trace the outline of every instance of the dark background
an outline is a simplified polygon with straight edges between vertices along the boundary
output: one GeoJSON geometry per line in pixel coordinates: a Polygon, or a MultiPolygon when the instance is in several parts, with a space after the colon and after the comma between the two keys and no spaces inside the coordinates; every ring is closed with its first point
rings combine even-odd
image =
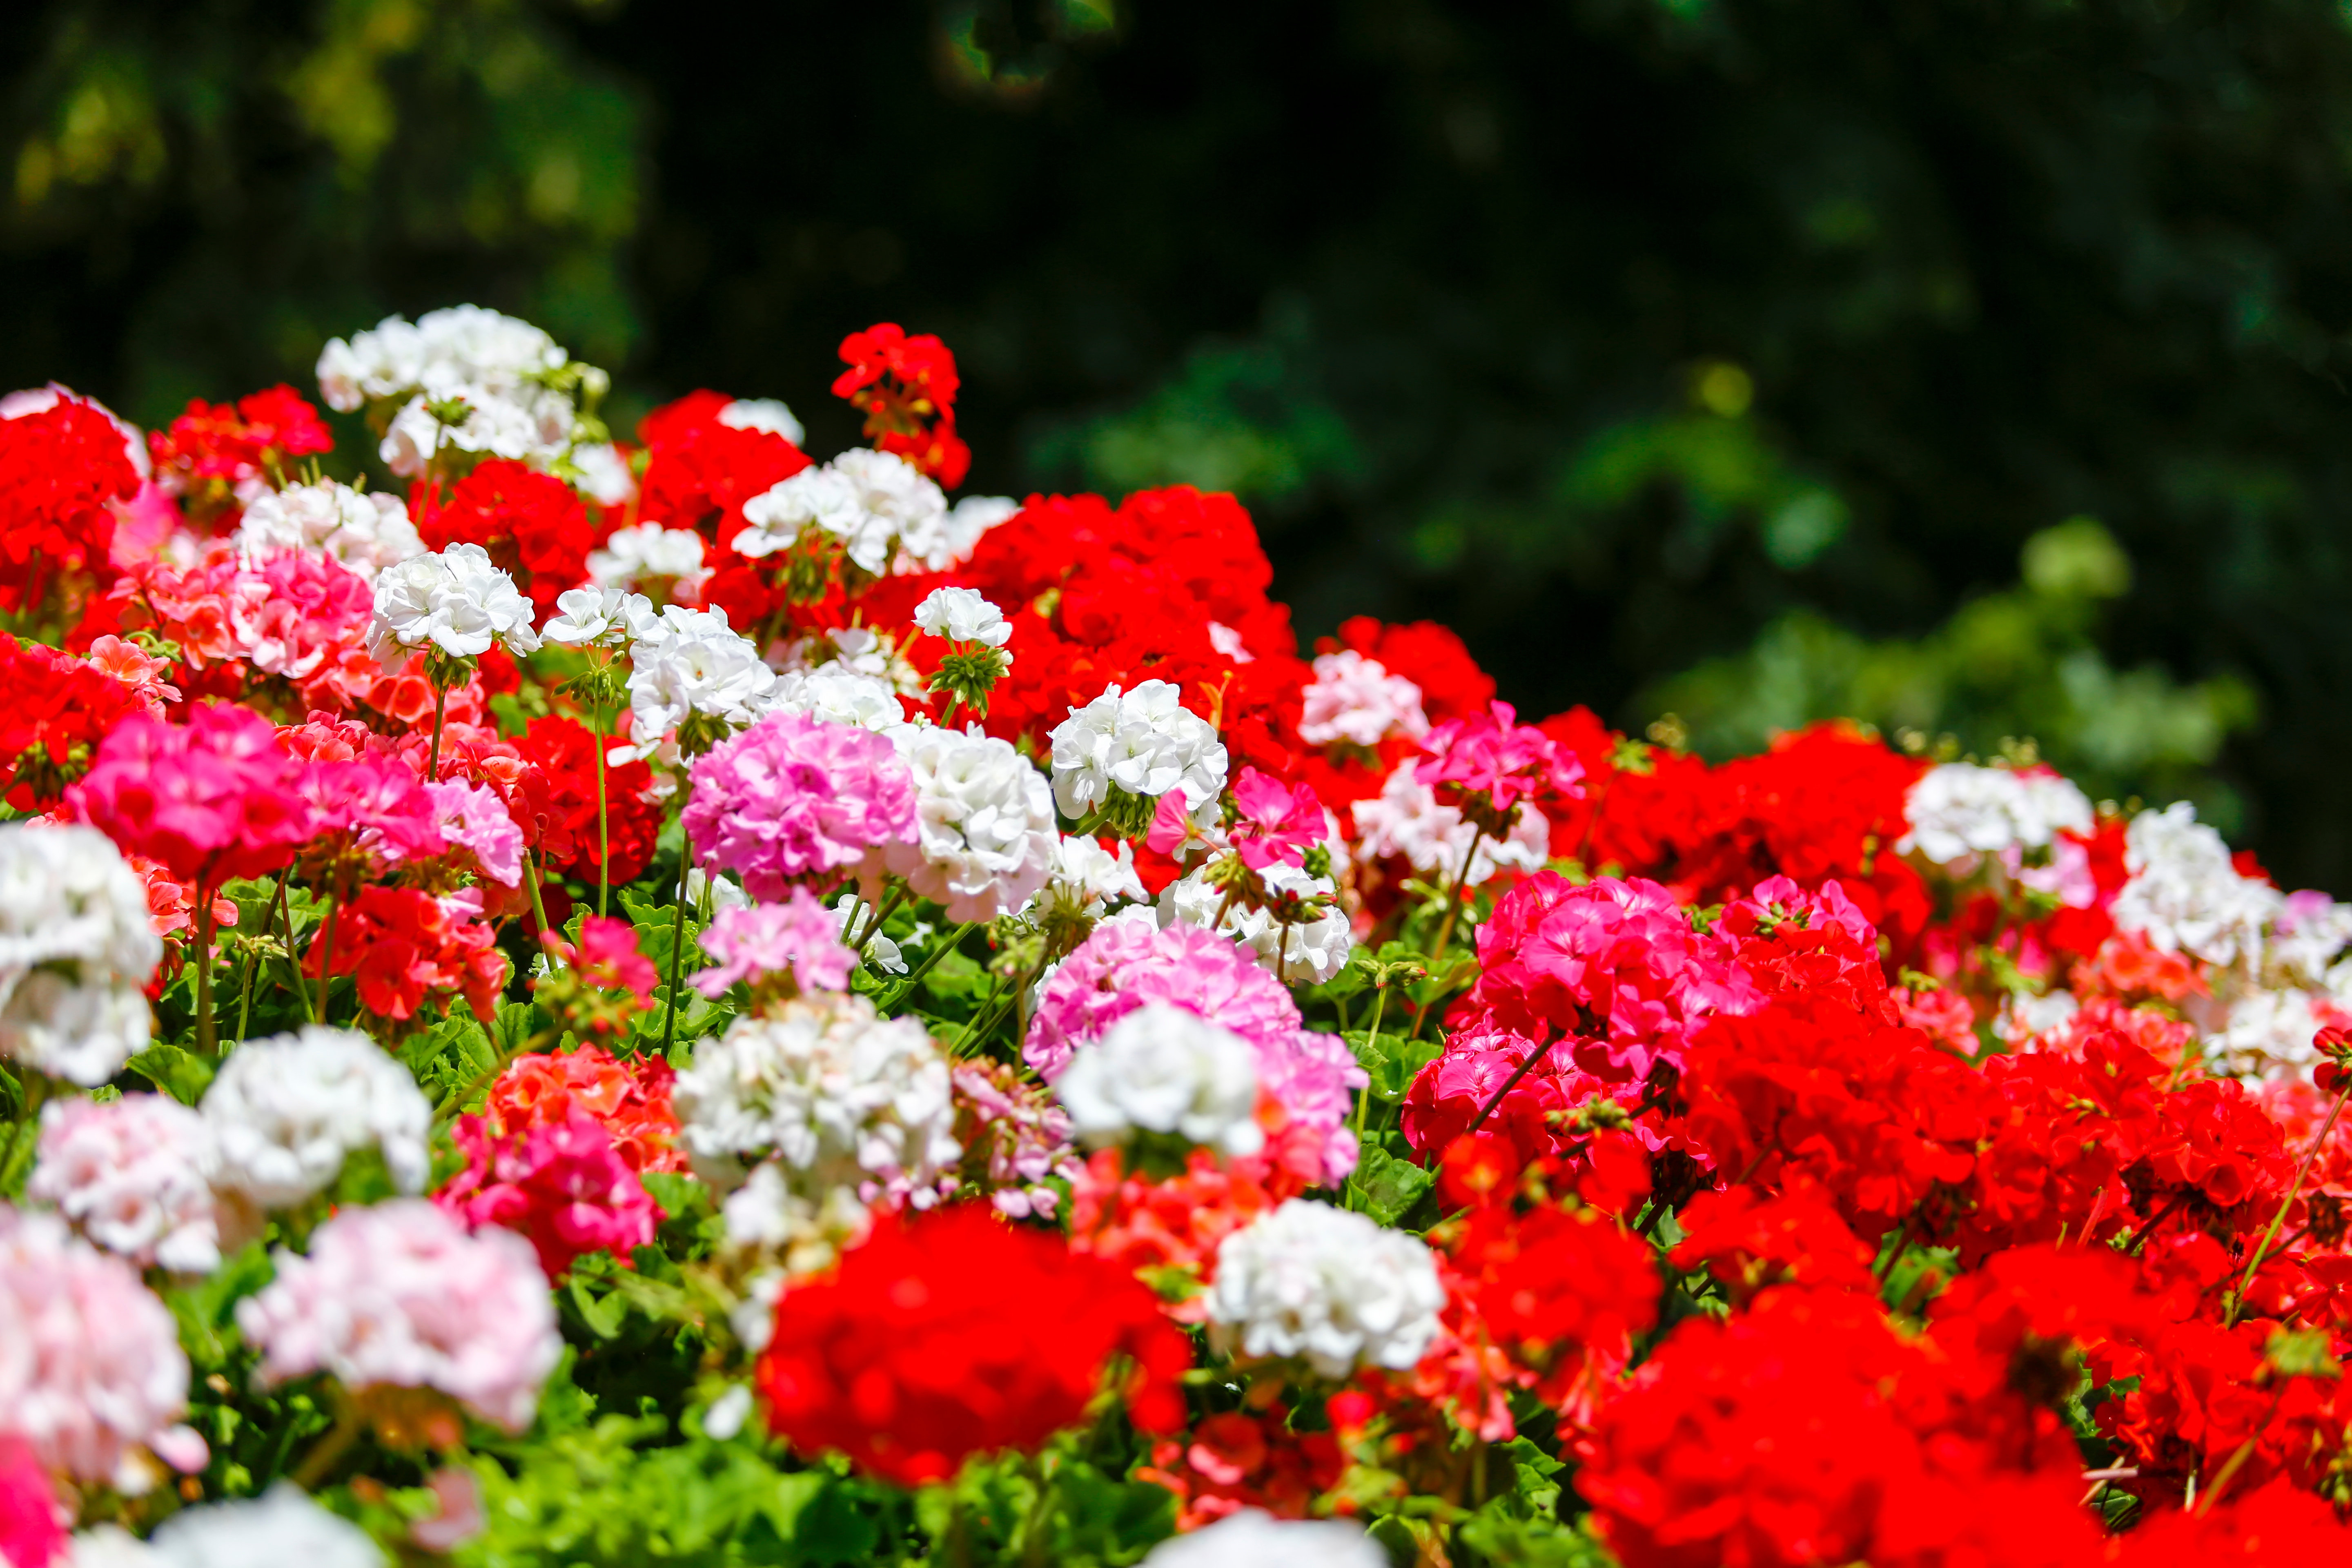
{"type": "Polygon", "coordinates": [[[825,390],[841,335],[880,318],[944,335],[961,359],[974,490],[1202,483],[1250,502],[1307,636],[1355,611],[1447,619],[1526,707],[1582,701],[1636,729],[1664,712],[1713,752],[1759,746],[1773,726],[1851,711],[1927,748],[2041,750],[2115,797],[2183,794],[2289,880],[2352,890],[2347,325],[2352,325],[2352,26],[2334,0],[2056,4],[1972,0],[1555,0],[1520,5],[1191,0],[695,6],[477,0],[47,0],[0,16],[0,384],[61,379],[142,421],[308,372],[324,337],[460,300],[522,313],[616,375],[615,425],[698,384],[790,401],[823,457],[855,437],[825,390]]]}

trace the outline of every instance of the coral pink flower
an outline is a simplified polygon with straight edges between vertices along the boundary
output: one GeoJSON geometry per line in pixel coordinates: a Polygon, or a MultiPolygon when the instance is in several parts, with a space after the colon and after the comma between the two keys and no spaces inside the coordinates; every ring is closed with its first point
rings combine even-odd
{"type": "Polygon", "coordinates": [[[1537,728],[1517,725],[1512,705],[1495,700],[1487,711],[1450,721],[1433,731],[1422,743],[1429,755],[1417,765],[1416,778],[1437,789],[1441,799],[1452,805],[1458,796],[1485,796],[1497,813],[1510,814],[1521,799],[1556,794],[1572,798],[1580,796],[1583,768],[1580,760],[1537,728]]]}
{"type": "Polygon", "coordinates": [[[311,811],[299,788],[304,766],[285,749],[268,721],[247,709],[204,703],[190,710],[186,725],[175,726],[141,711],[126,715],[104,739],[89,773],[69,794],[74,809],[126,850],[160,862],[179,880],[209,891],[229,878],[266,876],[289,863],[297,848],[312,836],[311,811]]]}
{"type": "Polygon", "coordinates": [[[633,993],[640,1005],[649,1005],[658,975],[637,944],[635,928],[624,921],[594,915],[583,915],[580,942],[574,944],[551,932],[544,933],[541,940],[557,959],[576,970],[586,984],[603,991],[624,990],[633,993]]]}
{"type": "Polygon", "coordinates": [[[785,901],[720,910],[700,939],[700,945],[721,963],[693,976],[691,983],[707,996],[717,999],[739,981],[790,973],[800,991],[845,989],[856,955],[841,942],[837,921],[808,889],[795,886],[785,901]]]}
{"type": "Polygon", "coordinates": [[[698,758],[692,769],[693,794],[682,818],[705,866],[736,870],[754,899],[781,900],[793,879],[832,879],[883,844],[910,841],[916,829],[916,793],[910,770],[887,738],[849,725],[780,711],[698,758]]]}
{"type": "Polygon", "coordinates": [[[1254,767],[1244,767],[1233,787],[1234,798],[1243,816],[1230,836],[1244,862],[1254,870],[1276,863],[1299,867],[1306,851],[1322,841],[1328,830],[1324,808],[1312,788],[1304,784],[1286,785],[1254,767]]]}
{"type": "MultiPolygon", "coordinates": [[[[453,901],[415,889],[369,887],[338,908],[332,928],[333,973],[356,975],[361,1004],[371,1013],[395,1021],[412,1017],[431,994],[445,1001],[464,994],[478,1018],[491,1018],[505,975],[505,960],[495,945],[495,934],[453,901]]],[[[329,945],[324,930],[311,945],[303,972],[317,977],[329,945]]]]}
{"type": "Polygon", "coordinates": [[[576,1110],[564,1123],[535,1125],[499,1139],[477,1116],[461,1117],[453,1135],[468,1165],[435,1196],[434,1202],[475,1229],[497,1225],[528,1238],[547,1275],[560,1279],[580,1255],[604,1249],[626,1265],[635,1247],[651,1243],[663,1212],[646,1192],[635,1170],[617,1153],[612,1136],[598,1120],[576,1110]]]}

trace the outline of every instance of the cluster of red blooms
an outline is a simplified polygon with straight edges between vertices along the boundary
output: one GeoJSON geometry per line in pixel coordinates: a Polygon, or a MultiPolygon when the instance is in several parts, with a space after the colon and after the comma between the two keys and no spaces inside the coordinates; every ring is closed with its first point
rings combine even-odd
{"type": "Polygon", "coordinates": [[[961,485],[970,468],[970,449],[956,433],[954,405],[961,383],[951,353],[935,334],[909,336],[895,323],[882,323],[845,337],[839,351],[847,366],[832,385],[833,395],[846,399],[866,415],[863,434],[881,450],[898,455],[948,489],[961,485]]]}
{"type": "Polygon", "coordinates": [[[240,487],[290,478],[295,459],[330,452],[333,440],[314,406],[291,388],[282,384],[226,404],[210,405],[194,399],[165,431],[149,433],[148,443],[155,481],[195,518],[212,520],[241,502],[240,487]]]}
{"type": "Polygon", "coordinates": [[[490,458],[479,464],[444,496],[428,492],[416,498],[414,521],[426,547],[438,552],[457,543],[477,544],[534,601],[542,616],[552,612],[559,595],[580,584],[587,577],[587,557],[600,535],[579,492],[562,479],[506,458],[490,458]]]}

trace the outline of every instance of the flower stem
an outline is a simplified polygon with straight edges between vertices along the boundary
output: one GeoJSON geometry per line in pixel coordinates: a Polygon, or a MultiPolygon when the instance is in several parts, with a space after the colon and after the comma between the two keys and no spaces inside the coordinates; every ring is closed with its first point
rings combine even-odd
{"type": "Polygon", "coordinates": [[[40,1107],[46,1098],[47,1079],[42,1074],[19,1064],[19,1084],[23,1100],[20,1118],[11,1130],[5,1149],[0,1151],[0,1198],[14,1191],[11,1177],[26,1133],[38,1123],[40,1107]]]}
{"type": "Polygon", "coordinates": [[[597,913],[602,918],[608,913],[609,884],[609,825],[607,803],[606,765],[604,709],[600,703],[594,710],[594,735],[598,839],[598,868],[597,913]]]}
{"type": "MultiPolygon", "coordinates": [[[[1376,1049],[1385,1007],[1387,983],[1383,982],[1376,987],[1375,1006],[1366,1036],[1367,1050],[1376,1049]]],[[[1355,1129],[1360,1143],[1366,1129],[1370,1091],[1370,1076],[1368,1071],[1366,1083],[1360,1090],[1355,1129]]]]}
{"type": "Polygon", "coordinates": [[[1549,1054],[1559,1037],[1550,1035],[1540,1047],[1531,1052],[1491,1098],[1487,1100],[1459,1137],[1474,1134],[1499,1106],[1507,1095],[1536,1065],[1549,1054]]]}
{"type": "MultiPolygon", "coordinates": [[[[242,973],[239,1016],[236,1038],[237,1044],[242,1045],[247,1037],[253,984],[259,956],[257,948],[249,947],[242,973]]],[[[267,909],[267,920],[259,939],[267,941],[275,928],[279,903],[284,896],[284,888],[290,867],[281,869],[276,889],[267,909]]]]}
{"type": "Polygon", "coordinates": [[[437,768],[445,720],[446,690],[437,680],[433,682],[436,698],[434,721],[428,761],[427,782],[437,782],[437,768]]]}
{"type": "Polygon", "coordinates": [[[690,846],[681,833],[681,860],[673,925],[673,946],[667,992],[667,1007],[664,1032],[663,1047],[666,1056],[674,1044],[682,963],[688,877],[691,862],[690,846]]]}
{"type": "Polygon", "coordinates": [[[324,921],[320,939],[323,943],[318,1002],[313,1021],[323,1025],[328,1019],[329,991],[332,972],[332,962],[337,909],[335,900],[331,893],[326,902],[324,921]]]}
{"type": "Polygon", "coordinates": [[[286,879],[281,876],[277,895],[277,909],[287,934],[287,960],[291,988],[301,1001],[308,1021],[315,1023],[319,1020],[312,1007],[310,991],[300,973],[299,961],[295,955],[295,937],[286,879]]]}
{"type": "Polygon", "coordinates": [[[2297,1167],[2294,1178],[2257,1248],[2253,1252],[2224,1318],[2224,1329],[2234,1326],[2254,1279],[2301,1188],[2318,1152],[2324,1147],[2352,1089],[2352,1071],[2347,1071],[2326,1117],[2297,1167]]]}
{"type": "Polygon", "coordinates": [[[896,1006],[908,996],[929,970],[950,952],[959,947],[961,942],[980,922],[967,921],[935,944],[929,953],[907,975],[899,982],[891,994],[880,1005],[885,1009],[896,1006]]]}
{"type": "Polygon", "coordinates": [[[1435,961],[1443,958],[1447,949],[1462,904],[1475,858],[1486,835],[1483,825],[1474,826],[1474,835],[1461,868],[1451,887],[1446,911],[1431,955],[1433,968],[1435,961]]]}
{"type": "Polygon", "coordinates": [[[346,1407],[339,1411],[335,1424],[306,1455],[290,1478],[296,1485],[307,1491],[315,1491],[356,1442],[362,1432],[361,1421],[356,1413],[346,1407]]]}
{"type": "Polygon", "coordinates": [[[202,881],[197,882],[194,934],[196,954],[197,1042],[199,1054],[209,1058],[217,1055],[216,1027],[214,1014],[211,969],[213,926],[212,889],[202,881]]]}

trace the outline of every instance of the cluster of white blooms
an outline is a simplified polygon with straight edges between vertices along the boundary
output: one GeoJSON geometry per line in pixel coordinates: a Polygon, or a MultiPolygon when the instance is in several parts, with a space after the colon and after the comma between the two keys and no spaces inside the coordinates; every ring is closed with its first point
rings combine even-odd
{"type": "MultiPolygon", "coordinates": [[[[348,340],[330,340],[316,366],[321,395],[331,407],[348,413],[371,404],[398,406],[383,434],[379,455],[395,474],[419,476],[443,446],[471,454],[549,464],[564,456],[578,436],[578,417],[571,395],[555,384],[572,363],[567,353],[537,326],[479,307],[459,306],[426,313],[412,323],[395,315],[348,340]],[[464,404],[463,418],[445,426],[431,410],[457,400],[464,404]]],[[[583,369],[583,378],[600,383],[602,374],[583,369]]]]}
{"type": "Polygon", "coordinates": [[[1076,820],[1111,802],[1114,789],[1134,797],[1157,798],[1180,786],[1194,819],[1205,825],[1217,819],[1228,769],[1228,754],[1212,725],[1182,706],[1178,686],[1155,679],[1125,692],[1116,684],[1082,708],[1076,708],[1050,734],[1054,796],[1063,814],[1076,820]]]}
{"type": "Polygon", "coordinates": [[[805,436],[804,428],[785,403],[775,399],[735,399],[719,412],[717,422],[730,428],[759,430],[779,435],[795,446],[802,445],[805,436]]]}
{"type": "Polygon", "coordinates": [[[1241,1509],[1203,1528],[1171,1538],[1158,1545],[1142,1560],[1144,1568],[1388,1568],[1389,1553],[1358,1526],[1338,1521],[1278,1519],[1258,1509],[1241,1509]]]}
{"type": "Polygon", "coordinates": [[[1351,649],[1318,656],[1313,662],[1315,679],[1304,689],[1299,736],[1310,745],[1345,742],[1370,749],[1395,732],[1416,740],[1429,730],[1418,685],[1404,677],[1390,673],[1383,665],[1351,649]]]}
{"type": "Polygon", "coordinates": [[[572,647],[604,646],[619,647],[634,639],[658,635],[658,616],[650,600],[642,595],[610,585],[568,589],[557,597],[557,612],[540,631],[544,641],[572,647]]]}
{"type": "Polygon", "coordinates": [[[2088,832],[2095,824],[2091,803],[2072,782],[2045,769],[2028,772],[1954,762],[1927,770],[1912,786],[1906,803],[1911,832],[1897,847],[1906,852],[1915,849],[1930,863],[1967,871],[1979,857],[2049,847],[2060,830],[2088,832]]]}
{"type": "Polygon", "coordinates": [[[128,1264],[93,1249],[54,1215],[16,1210],[0,1203],[0,1426],[29,1446],[43,1468],[131,1493],[145,1491],[155,1477],[139,1450],[146,1448],[179,1468],[201,1468],[206,1457],[202,1438],[176,1423],[185,1407],[191,1371],[172,1313],[140,1280],[128,1264]]]}
{"type": "Polygon", "coordinates": [[[358,1526],[320,1506],[291,1483],[279,1482],[258,1499],[221,1502],[178,1511],[159,1527],[151,1542],[143,1543],[117,1527],[104,1526],[76,1538],[71,1556],[60,1568],[384,1568],[387,1559],[371,1537],[358,1526]]]}
{"type": "Polygon", "coordinates": [[[996,605],[973,589],[950,586],[934,590],[915,608],[914,624],[923,631],[956,643],[977,643],[1002,649],[1013,629],[996,605]]]}
{"type": "Polygon", "coordinates": [[[955,1113],[948,1061],[919,1022],[911,1018],[882,1019],[864,995],[837,994],[793,1000],[769,1015],[740,1017],[722,1037],[698,1042],[692,1063],[677,1075],[673,1094],[685,1150],[704,1178],[730,1189],[741,1183],[755,1162],[772,1152],[790,1187],[813,1198],[844,1186],[867,1201],[885,1190],[923,1203],[961,1151],[952,1132],[955,1113]]]}
{"type": "Polygon", "coordinates": [[[362,579],[373,581],[380,572],[426,552],[400,498],[383,492],[362,492],[338,481],[327,480],[262,492],[247,502],[233,542],[247,560],[289,548],[320,551],[362,579]]]}
{"type": "Polygon", "coordinates": [[[651,580],[670,583],[679,597],[694,598],[709,574],[705,564],[704,541],[691,529],[667,529],[656,523],[645,523],[614,531],[601,548],[590,552],[585,561],[591,582],[604,588],[633,589],[651,580]]]}
{"type": "Polygon", "coordinates": [[[474,543],[457,543],[440,552],[417,555],[382,571],[375,579],[373,614],[368,635],[368,652],[388,669],[396,667],[428,640],[451,658],[476,658],[501,640],[518,657],[531,654],[539,647],[533,607],[508,574],[492,563],[486,549],[474,543]]]}
{"type": "Polygon", "coordinates": [[[2265,925],[2282,908],[2284,900],[2273,888],[2238,873],[2224,840],[2211,828],[2196,821],[2193,805],[2181,801],[2162,811],[2143,811],[2127,828],[2126,865],[2129,877],[2110,909],[2117,927],[2140,933],[2162,952],[2183,952],[2218,966],[2259,959],[2265,925]]]}
{"type": "Polygon", "coordinates": [[[665,738],[691,715],[702,714],[740,729],[771,710],[777,679],[749,640],[731,629],[723,609],[694,610],[672,605],[634,635],[629,680],[634,751],[615,752],[614,761],[654,755],[665,738]]]}
{"type": "Polygon", "coordinates": [[[1008,741],[927,725],[900,727],[890,733],[912,773],[917,792],[918,835],[915,842],[886,844],[881,850],[885,865],[920,896],[943,903],[951,921],[987,920],[1022,908],[1045,885],[1059,841],[1053,800],[1043,775],[1008,741]]]}
{"type": "Polygon", "coordinates": [[[968,562],[987,532],[1021,512],[1021,503],[1012,498],[972,495],[962,498],[950,510],[945,521],[943,551],[948,559],[937,570],[968,562]]]}
{"type": "Polygon", "coordinates": [[[104,834],[88,826],[32,822],[0,826],[0,1054],[38,1071],[91,1088],[106,1082],[150,1039],[151,1020],[142,988],[163,958],[163,945],[152,924],[144,886],[104,834]]]}
{"type": "Polygon", "coordinates": [[[2234,1070],[2259,1072],[2283,1065],[2305,1068],[2315,1061],[2315,1040],[2323,1020],[2315,1011],[2315,1002],[2331,1002],[2333,1013],[2352,1013],[2352,1005],[2335,998],[2316,998],[2306,991],[2256,989],[2242,994],[2230,1003],[2220,1029],[2206,1037],[2206,1048],[2234,1070]]]}
{"type": "Polygon", "coordinates": [[[891,681],[856,669],[844,661],[833,661],[810,668],[790,669],[776,676],[769,708],[878,731],[889,731],[905,723],[906,713],[891,681]]]}
{"type": "Polygon", "coordinates": [[[267,1210],[291,1206],[327,1188],[351,1153],[373,1146],[401,1191],[420,1192],[428,1173],[427,1142],[433,1110],[407,1069],[354,1030],[312,1025],[298,1032],[247,1041],[227,1056],[200,1104],[213,1139],[216,1186],[267,1210]]]}
{"type": "Polygon", "coordinates": [[[1382,1226],[1366,1215],[1294,1197],[1224,1240],[1219,1247],[1215,1277],[1206,1297],[1213,1340],[1221,1350],[1255,1357],[1302,1356],[1322,1376],[1341,1379],[1364,1363],[1403,1372],[1417,1363],[1436,1332],[1445,1296],[1430,1250],[1418,1237],[1382,1226]]]}
{"type": "Polygon", "coordinates": [[[835,537],[850,562],[871,576],[946,569],[957,563],[945,498],[938,485],[898,455],[864,448],[851,448],[824,465],[804,469],[744,503],[743,514],[749,526],[731,542],[738,553],[755,559],[791,549],[811,527],[835,537]]]}
{"type": "MultiPolygon", "coordinates": [[[[776,1277],[780,1287],[785,1275],[804,1274],[831,1263],[840,1251],[864,1237],[871,1225],[871,1212],[854,1187],[845,1184],[820,1185],[788,1173],[782,1162],[771,1159],[754,1167],[743,1185],[725,1197],[719,1207],[727,1245],[734,1252],[760,1254],[782,1262],[784,1272],[776,1277]]],[[[762,1348],[773,1321],[774,1300],[770,1297],[761,1318],[752,1349],[762,1348]]]]}
{"type": "MultiPolygon", "coordinates": [[[[1207,927],[1215,921],[1217,930],[1254,954],[1265,968],[1288,982],[1320,984],[1335,977],[1346,964],[1353,943],[1352,927],[1346,912],[1335,899],[1320,916],[1285,927],[1269,909],[1249,907],[1211,882],[1203,867],[1165,886],[1156,904],[1163,928],[1179,922],[1207,927]]],[[[1337,891],[1330,878],[1313,876],[1299,868],[1276,862],[1258,873],[1269,890],[1279,896],[1304,899],[1337,891]]]]}
{"type": "Polygon", "coordinates": [[[2323,893],[2306,890],[2287,895],[2271,925],[2263,957],[2266,974],[2284,984],[2352,991],[2352,961],[2345,957],[2347,948],[2352,948],[2352,905],[2335,901],[2323,893]]]}
{"type": "Polygon", "coordinates": [[[625,508],[638,493],[637,479],[629,458],[609,441],[576,445],[568,456],[576,488],[588,499],[604,508],[625,508]]]}
{"type": "MultiPolygon", "coordinates": [[[[1455,806],[1438,802],[1432,788],[1415,776],[1416,760],[1408,759],[1387,777],[1379,798],[1354,802],[1352,812],[1362,858],[1402,857],[1423,874],[1450,879],[1459,873],[1478,831],[1455,806]]],[[[1549,852],[1549,823],[1533,803],[1523,803],[1505,838],[1481,837],[1468,876],[1469,885],[1481,885],[1501,870],[1529,871],[1542,868],[1549,852]]]]}
{"type": "Polygon", "coordinates": [[[80,1097],[51,1101],[43,1107],[35,1167],[25,1192],[28,1201],[55,1208],[93,1244],[140,1264],[188,1273],[210,1272],[220,1263],[220,1237],[212,1185],[213,1143],[209,1126],[199,1113],[162,1094],[136,1093],[106,1103],[80,1097]]]}
{"type": "Polygon", "coordinates": [[[1255,1050],[1241,1037],[1187,1010],[1152,1002],[1121,1017],[1095,1043],[1080,1046],[1054,1086],[1077,1138],[1094,1147],[1127,1142],[1138,1131],[1173,1135],[1228,1155],[1248,1155],[1263,1147],[1264,1134],[1255,1117],[1259,1088],[1255,1050]]]}
{"type": "Polygon", "coordinates": [[[1118,839],[1116,851],[1105,849],[1098,839],[1082,834],[1059,837],[1051,858],[1047,882],[1030,911],[1043,919],[1091,919],[1100,916],[1113,902],[1142,902],[1149,896],[1135,868],[1132,844],[1118,839]]]}
{"type": "Polygon", "coordinates": [[[529,1241],[494,1225],[470,1234],[460,1220],[423,1199],[399,1199],[341,1212],[312,1233],[307,1257],[278,1249],[273,1283],[236,1306],[237,1327],[262,1355],[257,1373],[270,1384],[323,1371],[354,1392],[379,1385],[438,1389],[511,1433],[530,1426],[541,1387],[563,1352],[547,1281],[529,1241]]]}

